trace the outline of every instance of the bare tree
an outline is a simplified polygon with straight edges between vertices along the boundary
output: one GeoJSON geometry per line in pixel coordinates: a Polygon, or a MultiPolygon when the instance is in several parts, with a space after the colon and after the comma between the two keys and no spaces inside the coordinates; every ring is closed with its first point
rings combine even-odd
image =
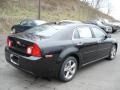
{"type": "Polygon", "coordinates": [[[38,19],[41,19],[41,0],[38,0],[38,5],[39,3],[38,8],[38,19]]]}
{"type": "Polygon", "coordinates": [[[99,7],[100,3],[101,0],[97,0],[96,3],[95,7],[97,10],[100,6],[99,7]]]}
{"type": "Polygon", "coordinates": [[[90,5],[94,7],[95,3],[95,0],[92,0],[90,3],[90,5]]]}
{"type": "Polygon", "coordinates": [[[110,3],[109,0],[108,1],[107,10],[107,14],[110,15],[112,10],[111,11],[112,7],[110,3]]]}
{"type": "Polygon", "coordinates": [[[100,8],[102,4],[101,3],[105,0],[82,0],[82,1],[90,3],[88,4],[97,9],[99,9],[100,8]]]}
{"type": "Polygon", "coordinates": [[[7,2],[7,0],[0,0],[0,7],[3,7],[7,2]]]}

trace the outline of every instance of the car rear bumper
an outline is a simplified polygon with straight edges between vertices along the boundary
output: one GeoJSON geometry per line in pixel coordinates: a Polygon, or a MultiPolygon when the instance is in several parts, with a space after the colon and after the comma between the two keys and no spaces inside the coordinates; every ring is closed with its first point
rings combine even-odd
{"type": "Polygon", "coordinates": [[[112,32],[112,28],[108,27],[106,28],[106,32],[111,33],[112,32]]]}
{"type": "Polygon", "coordinates": [[[113,30],[116,31],[120,29],[120,27],[116,26],[115,27],[114,25],[113,30]]]}
{"type": "Polygon", "coordinates": [[[44,58],[31,57],[27,57],[19,55],[16,53],[15,53],[12,51],[7,47],[5,49],[5,53],[6,61],[12,65],[17,68],[25,71],[29,73],[41,76],[52,77],[57,77],[59,72],[60,66],[61,65],[57,63],[56,60],[55,60],[52,58],[48,59],[44,58]],[[11,61],[11,55],[17,57],[17,60],[15,59],[16,60],[12,59],[11,61]]]}

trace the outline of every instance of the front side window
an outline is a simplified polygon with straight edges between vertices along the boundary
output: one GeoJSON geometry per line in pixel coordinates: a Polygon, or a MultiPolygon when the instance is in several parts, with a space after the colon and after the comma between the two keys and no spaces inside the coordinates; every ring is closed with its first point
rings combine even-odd
{"type": "Polygon", "coordinates": [[[105,33],[100,29],[95,27],[92,27],[93,32],[96,38],[101,38],[105,37],[105,33]]]}
{"type": "Polygon", "coordinates": [[[92,38],[92,34],[90,28],[88,27],[81,27],[77,30],[79,31],[80,38],[92,38]]]}
{"type": "Polygon", "coordinates": [[[33,22],[28,20],[25,20],[21,22],[20,25],[27,26],[32,26],[33,24],[33,22]]]}
{"type": "Polygon", "coordinates": [[[42,25],[44,26],[40,26],[32,28],[24,32],[29,33],[35,33],[33,34],[40,36],[45,37],[47,37],[45,38],[50,37],[57,33],[59,30],[56,30],[56,29],[52,27],[47,25],[42,25]]]}

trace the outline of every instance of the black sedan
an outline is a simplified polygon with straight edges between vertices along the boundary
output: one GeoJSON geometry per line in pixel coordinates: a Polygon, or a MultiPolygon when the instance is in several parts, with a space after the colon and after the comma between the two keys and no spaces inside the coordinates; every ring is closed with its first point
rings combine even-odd
{"type": "Polygon", "coordinates": [[[120,30],[120,23],[118,22],[112,22],[106,19],[102,19],[99,21],[105,25],[112,27],[112,33],[117,32],[115,31],[120,30]]]}
{"type": "Polygon", "coordinates": [[[112,33],[113,32],[112,27],[108,25],[104,25],[103,23],[98,20],[92,20],[94,21],[90,21],[84,22],[88,24],[93,24],[98,26],[106,32],[108,33],[112,33]]]}
{"type": "Polygon", "coordinates": [[[20,24],[14,25],[11,29],[11,33],[13,34],[23,32],[27,30],[36,26],[38,26],[42,24],[45,24],[46,22],[47,21],[37,20],[24,20],[19,23],[20,24]]]}
{"type": "Polygon", "coordinates": [[[47,77],[56,77],[65,82],[72,80],[75,75],[78,68],[102,59],[106,58],[109,60],[111,60],[115,58],[116,53],[118,46],[118,45],[115,39],[111,38],[111,36],[105,33],[103,30],[96,26],[92,25],[76,23],[62,24],[63,23],[59,24],[45,24],[38,27],[36,27],[22,33],[20,33],[8,36],[7,41],[7,45],[5,48],[5,55],[7,62],[17,68],[36,75],[47,77]]]}

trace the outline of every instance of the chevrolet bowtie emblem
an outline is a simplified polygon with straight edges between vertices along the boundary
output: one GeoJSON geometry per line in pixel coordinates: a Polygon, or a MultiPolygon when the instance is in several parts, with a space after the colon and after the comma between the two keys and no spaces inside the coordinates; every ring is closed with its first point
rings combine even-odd
{"type": "Polygon", "coordinates": [[[21,45],[20,41],[15,42],[19,45],[21,45]]]}

